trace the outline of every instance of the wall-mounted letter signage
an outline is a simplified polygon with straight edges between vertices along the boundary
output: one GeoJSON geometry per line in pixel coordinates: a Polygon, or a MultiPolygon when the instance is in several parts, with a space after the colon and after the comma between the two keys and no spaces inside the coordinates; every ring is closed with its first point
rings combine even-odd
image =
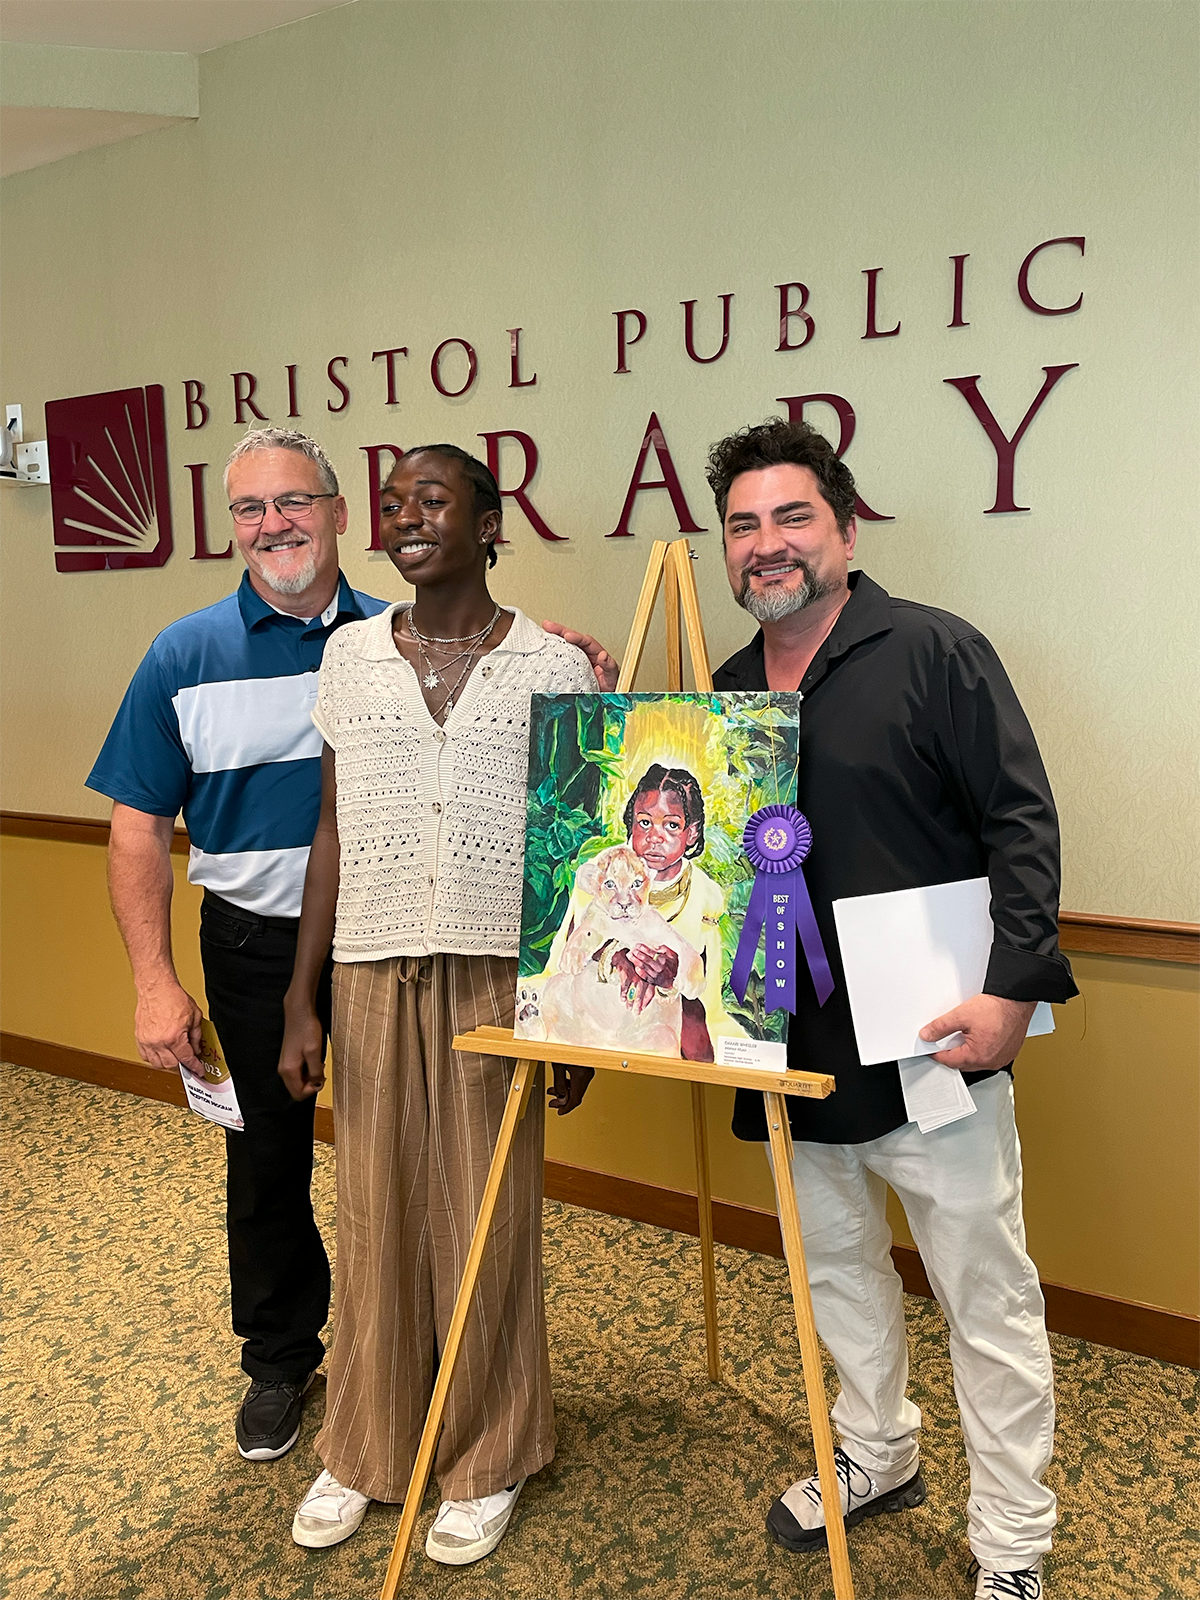
{"type": "MultiPolygon", "coordinates": [[[[60,572],[161,565],[172,551],[163,388],[152,386],[52,402],[47,406],[56,564],[60,572]]],[[[733,321],[733,290],[710,298],[678,301],[684,315],[675,329],[636,306],[614,311],[617,376],[632,373],[635,347],[640,368],[651,368],[663,337],[681,341],[689,362],[704,367],[720,361],[740,335],[733,321]]],[[[1016,455],[1021,443],[1061,378],[1079,364],[1073,362],[1044,367],[1041,387],[1010,434],[997,419],[981,389],[981,374],[941,379],[959,391],[996,452],[996,480],[988,516],[1028,511],[1016,501],[1016,455]]],[[[631,536],[633,510],[644,493],[666,491],[680,533],[704,532],[691,511],[661,424],[661,406],[650,413],[611,539],[631,536]],[[647,477],[652,450],[660,475],[647,477]]],[[[543,453],[527,428],[491,428],[477,432],[503,497],[513,501],[540,538],[549,543],[566,542],[534,504],[533,485],[543,453]]],[[[1085,255],[1083,234],[1046,239],[1029,250],[1015,272],[1016,300],[1039,318],[1071,315],[1083,307],[1082,289],[1071,300],[1050,286],[1041,260],[1067,262],[1063,250],[1085,255]]],[[[776,284],[778,340],[772,352],[793,355],[813,343],[819,332],[817,298],[807,284],[797,279],[776,284]]],[[[429,357],[429,381],[439,396],[459,401],[475,389],[483,364],[475,345],[459,335],[436,343],[429,357]]],[[[284,382],[243,369],[232,373],[233,421],[251,427],[283,414],[284,382]]],[[[884,310],[883,267],[865,268],[865,331],[860,338],[869,341],[913,336],[892,296],[884,310]]],[[[408,368],[409,345],[390,345],[369,352],[376,376],[369,387],[389,410],[403,404],[405,381],[426,381],[408,368]]],[[[856,408],[844,394],[815,392],[777,397],[794,420],[807,420],[806,409],[828,407],[837,419],[839,457],[849,450],[857,427],[856,408]]],[[[206,462],[189,462],[195,560],[230,560],[233,541],[210,549],[205,500],[206,462]]],[[[379,486],[403,447],[380,443],[360,446],[367,459],[371,550],[379,550],[379,486]]],[[[335,416],[349,411],[361,384],[350,385],[350,355],[338,353],[325,363],[325,411],[335,416]]],[[[524,327],[506,328],[507,390],[538,387],[542,366],[523,354],[524,327]]],[[[948,329],[968,328],[966,267],[969,251],[948,256],[948,329]]],[[[182,379],[183,430],[197,433],[209,424],[214,402],[204,379],[182,379]]],[[[282,365],[289,420],[301,418],[301,395],[309,392],[298,363],[282,365]]],[[[855,513],[864,521],[891,522],[895,515],[874,510],[860,494],[855,513]]]]}

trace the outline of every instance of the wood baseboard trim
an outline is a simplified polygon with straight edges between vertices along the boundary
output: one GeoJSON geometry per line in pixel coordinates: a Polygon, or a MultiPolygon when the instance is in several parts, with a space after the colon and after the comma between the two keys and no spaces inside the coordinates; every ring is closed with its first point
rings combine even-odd
{"type": "MultiPolygon", "coordinates": [[[[187,1102],[182,1080],[175,1075],[148,1067],[144,1063],[129,1061],[8,1032],[0,1032],[0,1056],[5,1062],[186,1108],[187,1102]]],[[[329,1106],[318,1105],[315,1110],[315,1137],[323,1142],[333,1144],[333,1117],[329,1106]]]]}
{"type": "Polygon", "coordinates": [[[1200,965],[1200,924],[1135,918],[1126,918],[1086,913],[1062,912],[1059,919],[1060,944],[1064,951],[1129,956],[1141,959],[1196,965],[1200,965]]]}
{"type": "MultiPolygon", "coordinates": [[[[1200,923],[1121,917],[1079,912],[1061,912],[1059,921],[1060,943],[1065,951],[1130,956],[1141,959],[1200,965],[1200,923]]],[[[100,819],[0,810],[0,834],[107,847],[110,823],[100,819]]],[[[190,843],[186,830],[176,828],[171,846],[172,854],[189,855],[190,843]]]]}
{"type": "MultiPolygon", "coordinates": [[[[1048,1327],[1052,1331],[1180,1365],[1200,1369],[1200,1319],[1169,1310],[1044,1282],[1048,1327]]],[[[698,1237],[696,1195],[549,1160],[545,1164],[545,1193],[549,1198],[698,1237]]],[[[187,1105],[181,1080],[135,1062],[0,1031],[0,1057],[13,1064],[180,1106],[187,1105]]],[[[713,1204],[714,1238],[721,1243],[782,1258],[783,1250],[777,1215],[760,1209],[717,1200],[713,1204]]],[[[917,1250],[894,1244],[892,1254],[906,1292],[932,1298],[932,1290],[917,1250]]],[[[315,1136],[324,1143],[334,1143],[332,1109],[318,1104],[315,1114],[315,1136]]]]}
{"type": "MultiPolygon", "coordinates": [[[[1200,1368],[1200,1318],[1043,1281],[1049,1330],[1186,1367],[1200,1368]]],[[[696,1195],[547,1160],[545,1190],[548,1197],[603,1212],[698,1236],[698,1216],[696,1195]]],[[[714,1237],[718,1242],[783,1258],[782,1242],[776,1214],[715,1199],[713,1206],[714,1237]]],[[[920,1254],[912,1246],[892,1245],[893,1260],[907,1293],[934,1298],[920,1254]]]]}
{"type": "MultiPolygon", "coordinates": [[[[109,821],[100,819],[0,810],[0,834],[61,842],[88,844],[106,848],[109,842],[110,826],[109,821]]],[[[186,855],[190,854],[190,840],[185,830],[178,827],[174,831],[171,847],[171,854],[186,855]]]]}

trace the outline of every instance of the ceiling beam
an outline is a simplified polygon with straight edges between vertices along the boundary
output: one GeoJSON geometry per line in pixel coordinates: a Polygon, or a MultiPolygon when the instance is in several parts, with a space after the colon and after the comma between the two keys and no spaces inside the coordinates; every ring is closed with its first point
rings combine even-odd
{"type": "Polygon", "coordinates": [[[0,46],[0,106],[108,112],[195,120],[199,115],[199,57],[190,54],[5,43],[0,46]]]}

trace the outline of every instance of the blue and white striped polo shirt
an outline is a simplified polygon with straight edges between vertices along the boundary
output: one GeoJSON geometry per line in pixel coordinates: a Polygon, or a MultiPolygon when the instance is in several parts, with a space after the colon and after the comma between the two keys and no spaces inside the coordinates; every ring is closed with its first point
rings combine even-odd
{"type": "Polygon", "coordinates": [[[267,916],[298,917],[308,856],[319,813],[321,736],[311,721],[324,645],[337,626],[379,614],[387,603],[353,590],[341,575],[335,608],[309,623],[281,614],[261,599],[244,574],[237,593],[169,625],[154,641],[135,674],[86,785],[140,812],[173,818],[182,811],[191,842],[188,878],[239,906],[267,916]]]}

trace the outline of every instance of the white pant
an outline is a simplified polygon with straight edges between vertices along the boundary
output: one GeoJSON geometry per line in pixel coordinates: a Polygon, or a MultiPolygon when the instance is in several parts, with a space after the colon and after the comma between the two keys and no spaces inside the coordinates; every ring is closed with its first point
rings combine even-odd
{"type": "Polygon", "coordinates": [[[1056,1517],[1056,1497],[1041,1481],[1052,1452],[1054,1420],[1053,1375],[1038,1274],[1026,1251],[1021,1204],[1021,1164],[1010,1075],[1001,1072],[970,1087],[976,1113],[926,1135],[912,1122],[876,1140],[851,1146],[797,1142],[793,1170],[817,1327],[837,1366],[842,1391],[831,1414],[848,1454],[868,1471],[916,1468],[921,1412],[906,1396],[908,1361],[901,1281],[893,1266],[885,1210],[886,1184],[900,1197],[933,1289],[950,1327],[950,1356],[970,1470],[969,1543],[980,1566],[999,1570],[1029,1567],[1049,1548],[1056,1517]]]}

